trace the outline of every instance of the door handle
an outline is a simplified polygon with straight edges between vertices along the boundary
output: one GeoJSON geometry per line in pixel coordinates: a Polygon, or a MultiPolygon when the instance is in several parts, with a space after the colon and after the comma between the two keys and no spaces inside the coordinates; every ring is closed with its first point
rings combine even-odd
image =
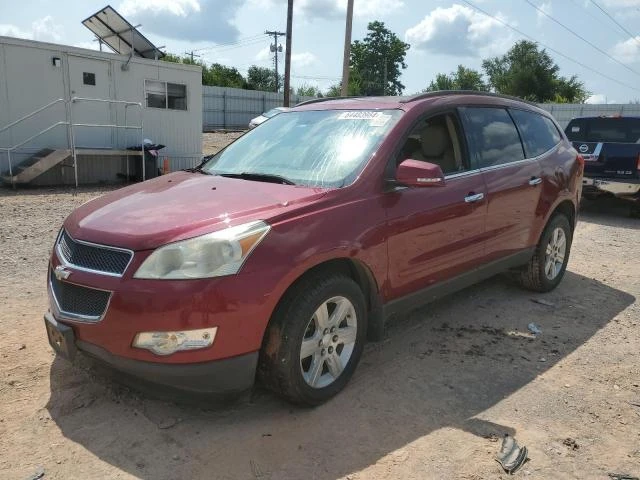
{"type": "Polygon", "coordinates": [[[529,183],[530,186],[535,186],[541,184],[543,180],[539,177],[531,177],[531,178],[528,183],[529,183]]]}
{"type": "Polygon", "coordinates": [[[476,194],[472,192],[470,194],[466,196],[464,200],[465,200],[466,203],[474,203],[479,201],[483,199],[485,194],[481,193],[476,194]]]}

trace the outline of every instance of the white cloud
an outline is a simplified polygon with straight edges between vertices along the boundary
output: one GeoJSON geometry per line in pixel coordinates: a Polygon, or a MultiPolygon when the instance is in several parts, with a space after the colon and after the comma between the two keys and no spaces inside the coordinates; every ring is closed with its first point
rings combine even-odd
{"type": "Polygon", "coordinates": [[[625,41],[616,43],[610,51],[614,57],[624,63],[632,63],[640,61],[640,35],[634,38],[630,38],[625,41]]]}
{"type": "Polygon", "coordinates": [[[318,60],[314,54],[310,52],[303,52],[299,53],[292,53],[291,58],[292,65],[301,68],[309,66],[317,62],[318,60]]]}
{"type": "Polygon", "coordinates": [[[142,13],[152,12],[156,14],[161,13],[168,13],[175,16],[184,17],[192,13],[198,13],[202,10],[199,0],[124,0],[119,8],[119,12],[125,16],[134,15],[142,13]]]}
{"type": "Polygon", "coordinates": [[[612,100],[608,99],[606,95],[602,94],[594,94],[587,98],[586,102],[584,103],[591,104],[613,104],[617,103],[616,100],[612,100]]]}
{"type": "Polygon", "coordinates": [[[227,42],[236,40],[239,32],[234,22],[237,12],[242,5],[241,1],[215,0],[123,0],[116,9],[133,23],[143,23],[143,32],[151,32],[166,38],[190,41],[227,42]]]}
{"type": "Polygon", "coordinates": [[[60,41],[61,39],[62,27],[54,22],[53,16],[46,16],[32,22],[30,29],[25,30],[15,25],[9,24],[0,24],[0,35],[21,38],[45,41],[60,41]]]}
{"type": "Polygon", "coordinates": [[[538,24],[541,24],[543,20],[547,18],[545,14],[550,15],[552,15],[553,11],[551,0],[543,3],[539,6],[540,10],[537,11],[537,14],[538,24]]]}
{"type": "MultiPolygon", "coordinates": [[[[439,7],[433,10],[419,23],[407,30],[405,34],[405,39],[413,48],[426,50],[431,52],[456,56],[474,56],[481,52],[485,54],[490,54],[500,50],[511,41],[511,36],[504,25],[494,19],[481,14],[470,8],[459,4],[454,4],[448,8],[439,7]]],[[[504,21],[507,19],[497,12],[497,17],[504,21]]]]}
{"type": "MultiPolygon", "coordinates": [[[[296,0],[294,3],[294,11],[306,20],[323,19],[344,19],[347,7],[347,0],[296,0]]],[[[367,18],[384,16],[397,10],[404,6],[404,0],[359,0],[354,2],[354,16],[367,18]]],[[[253,8],[267,9],[277,5],[282,5],[284,0],[248,0],[248,5],[253,8]]]]}
{"type": "MultiPolygon", "coordinates": [[[[84,41],[82,42],[78,42],[73,45],[74,46],[80,48],[92,50],[99,50],[99,43],[96,41],[84,41]]],[[[108,47],[104,47],[104,50],[109,52],[110,51],[108,47]]]]}
{"type": "Polygon", "coordinates": [[[263,48],[253,57],[257,61],[264,61],[270,59],[272,54],[269,47],[268,46],[263,48]]]}

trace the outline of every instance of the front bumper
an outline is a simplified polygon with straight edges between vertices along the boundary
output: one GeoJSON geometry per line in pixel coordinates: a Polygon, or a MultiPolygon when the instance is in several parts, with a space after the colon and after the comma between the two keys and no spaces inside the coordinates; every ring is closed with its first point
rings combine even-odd
{"type": "Polygon", "coordinates": [[[591,189],[601,192],[613,194],[614,196],[621,197],[632,197],[638,195],[640,192],[640,180],[605,179],[593,178],[584,177],[583,180],[583,192],[587,192],[591,189]]]}
{"type": "Polygon", "coordinates": [[[76,339],[73,334],[73,329],[66,325],[58,323],[50,313],[45,313],[45,319],[50,344],[56,352],[72,361],[77,351],[81,352],[104,366],[148,383],[198,393],[224,395],[243,392],[251,388],[254,382],[258,358],[258,351],[220,360],[189,364],[169,364],[135,360],[115,355],[96,345],[76,339]]]}

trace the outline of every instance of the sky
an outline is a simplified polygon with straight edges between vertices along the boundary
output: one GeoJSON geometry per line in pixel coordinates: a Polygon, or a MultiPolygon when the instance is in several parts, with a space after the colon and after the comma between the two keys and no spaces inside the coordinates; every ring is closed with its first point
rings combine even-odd
{"type": "MultiPolygon", "coordinates": [[[[379,20],[411,46],[406,57],[407,68],[400,77],[408,95],[425,89],[436,74],[452,72],[459,64],[480,70],[482,59],[503,54],[525,34],[556,51],[549,52],[558,65],[562,76],[577,75],[591,94],[589,103],[625,103],[640,99],[640,0],[456,0],[355,0],[352,39],[363,39],[369,22],[379,20]],[[579,39],[556,22],[562,23],[584,39],[579,39]],[[493,19],[474,9],[472,5],[486,11],[493,19]],[[503,24],[511,25],[523,34],[516,32],[503,24]],[[604,12],[623,26],[618,26],[604,12]]],[[[142,24],[141,30],[156,46],[164,46],[167,52],[182,55],[193,50],[200,60],[234,66],[244,74],[251,65],[274,66],[269,47],[273,40],[264,34],[265,30],[286,31],[286,0],[112,0],[112,6],[134,24],[142,24]]],[[[324,90],[339,81],[342,69],[346,0],[294,0],[292,39],[292,86],[313,85],[324,90]]],[[[92,34],[80,22],[106,5],[105,0],[58,0],[55,5],[49,0],[24,0],[20,2],[0,2],[0,35],[27,38],[94,49],[99,47],[92,34]]],[[[282,54],[279,65],[282,72],[284,66],[282,54]]],[[[279,41],[284,47],[285,41],[282,36],[279,41]]]]}

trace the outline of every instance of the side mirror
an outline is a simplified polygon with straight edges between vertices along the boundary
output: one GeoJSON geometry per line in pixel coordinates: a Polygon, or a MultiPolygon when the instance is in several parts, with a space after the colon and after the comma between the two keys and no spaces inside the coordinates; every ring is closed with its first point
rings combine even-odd
{"type": "Polygon", "coordinates": [[[397,168],[396,177],[397,182],[405,185],[409,187],[423,187],[444,186],[445,182],[444,175],[440,166],[432,163],[408,159],[401,162],[397,168]]]}

